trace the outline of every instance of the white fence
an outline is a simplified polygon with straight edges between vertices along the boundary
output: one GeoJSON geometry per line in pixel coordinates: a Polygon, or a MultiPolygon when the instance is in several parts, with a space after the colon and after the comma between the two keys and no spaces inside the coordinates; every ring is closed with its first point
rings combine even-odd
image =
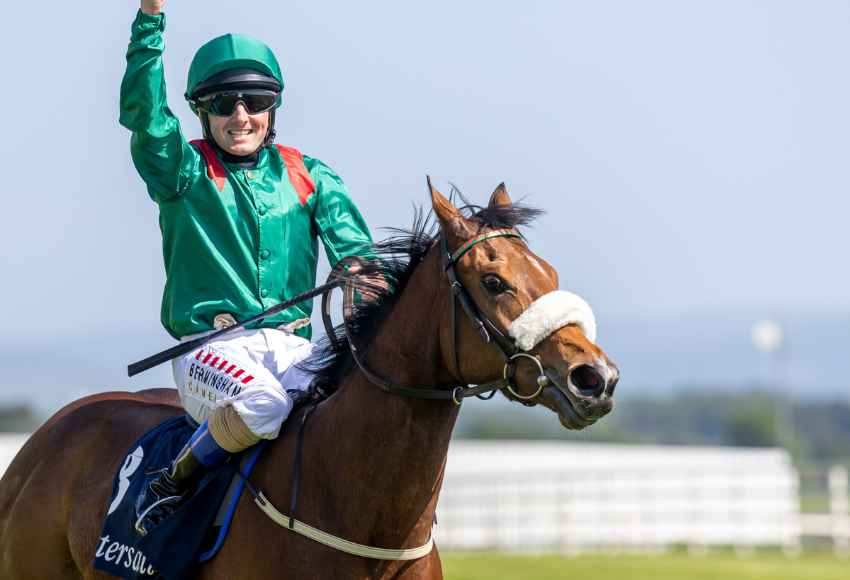
{"type": "MultiPolygon", "coordinates": [[[[778,449],[750,449],[715,447],[631,446],[575,442],[452,441],[438,511],[437,541],[443,549],[574,552],[605,549],[656,550],[680,544],[697,550],[713,546],[732,546],[745,550],[761,546],[778,546],[795,553],[799,549],[802,535],[830,537],[839,555],[850,552],[850,515],[847,470],[836,466],[830,473],[831,513],[801,515],[799,507],[799,478],[786,451],[778,449]]],[[[0,434],[0,475],[7,466],[28,435],[0,434]]]]}
{"type": "Polygon", "coordinates": [[[829,499],[829,513],[809,513],[801,514],[801,531],[804,536],[818,537],[831,539],[837,554],[846,557],[850,557],[850,499],[847,468],[841,466],[834,466],[829,471],[827,476],[829,499]]]}
{"type": "MultiPolygon", "coordinates": [[[[438,508],[439,542],[443,548],[573,552],[602,549],[653,550],[678,545],[699,549],[715,546],[731,546],[746,550],[760,546],[778,546],[793,553],[799,550],[802,532],[799,505],[798,476],[785,450],[696,447],[632,446],[585,443],[494,441],[482,442],[454,441],[450,451],[443,490],[438,508]]],[[[845,511],[830,518],[830,526],[849,521],[845,511]]],[[[841,537],[833,535],[838,550],[841,537]]]]}
{"type": "Polygon", "coordinates": [[[29,434],[13,433],[0,433],[0,477],[2,475],[17,453],[29,437],[29,434]]]}

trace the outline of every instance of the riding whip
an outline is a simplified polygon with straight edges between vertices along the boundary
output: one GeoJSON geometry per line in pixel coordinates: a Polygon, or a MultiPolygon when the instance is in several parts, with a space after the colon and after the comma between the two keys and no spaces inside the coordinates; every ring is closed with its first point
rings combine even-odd
{"type": "Polygon", "coordinates": [[[179,344],[137,362],[128,365],[128,377],[133,376],[167,361],[192,351],[215,339],[284,310],[304,301],[316,297],[341,285],[346,281],[342,276],[324,284],[302,293],[263,312],[240,322],[235,325],[217,331],[179,344]]]}

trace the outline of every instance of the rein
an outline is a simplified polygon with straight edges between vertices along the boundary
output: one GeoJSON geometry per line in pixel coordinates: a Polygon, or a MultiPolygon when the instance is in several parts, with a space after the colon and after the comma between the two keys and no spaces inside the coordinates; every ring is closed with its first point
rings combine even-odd
{"type": "MultiPolygon", "coordinates": [[[[515,230],[502,229],[490,231],[467,241],[452,255],[448,250],[445,236],[441,234],[440,245],[443,266],[452,290],[451,308],[453,352],[456,372],[461,379],[457,347],[456,301],[460,304],[480,333],[483,340],[496,346],[505,361],[502,379],[478,385],[457,386],[450,390],[429,388],[417,388],[396,384],[378,375],[369,368],[357,347],[348,322],[353,313],[355,285],[349,280],[340,273],[350,263],[362,263],[359,258],[352,257],[341,260],[331,272],[325,285],[329,288],[322,295],[322,316],[328,339],[337,343],[330,315],[330,295],[334,287],[344,282],[343,326],[352,357],[367,380],[388,393],[414,398],[434,400],[452,400],[458,407],[465,398],[472,396],[489,399],[500,389],[506,389],[523,403],[537,397],[549,382],[539,358],[520,350],[513,340],[505,336],[491,320],[479,310],[455,271],[455,263],[478,243],[497,237],[521,237],[515,230]],[[518,394],[513,382],[516,362],[518,358],[528,358],[538,366],[537,392],[529,396],[518,394]],[[489,396],[481,396],[489,392],[489,396]]],[[[367,558],[398,561],[419,559],[430,553],[433,548],[433,530],[427,542],[420,547],[405,549],[387,549],[355,543],[306,524],[295,518],[299,488],[304,430],[308,419],[315,407],[315,401],[303,414],[299,428],[292,469],[292,491],[290,499],[290,515],[282,514],[262,492],[249,484],[248,487],[258,507],[274,522],[287,529],[330,547],[351,554],[367,558]]]]}
{"type": "MultiPolygon", "coordinates": [[[[484,399],[490,399],[497,390],[507,390],[524,404],[538,396],[549,382],[539,358],[521,350],[513,339],[506,336],[478,307],[458,277],[454,267],[458,261],[477,244],[498,237],[522,237],[514,229],[496,229],[467,240],[454,254],[449,251],[445,235],[440,235],[440,255],[451,289],[452,348],[456,375],[462,382],[457,345],[457,315],[456,302],[460,304],[485,342],[496,347],[505,361],[502,379],[476,385],[457,386],[451,389],[419,388],[400,385],[378,375],[369,368],[357,347],[348,322],[354,310],[354,283],[339,272],[351,262],[361,262],[360,258],[352,257],[340,260],[325,283],[238,324],[178,345],[128,366],[128,375],[133,375],[190,351],[214,339],[234,331],[309,298],[322,295],[322,316],[329,340],[336,341],[330,314],[330,295],[333,288],[344,286],[343,315],[343,326],[352,357],[367,380],[388,393],[414,398],[436,400],[450,400],[459,406],[465,398],[475,396],[484,399]],[[539,374],[537,379],[538,389],[531,396],[518,393],[514,381],[516,361],[521,358],[528,358],[537,365],[539,374]]],[[[300,423],[292,471],[293,484],[290,502],[290,515],[282,514],[259,489],[254,488],[240,472],[256,504],[268,517],[281,526],[332,548],[351,554],[367,558],[398,561],[419,559],[433,551],[433,532],[424,546],[406,549],[387,549],[355,543],[333,535],[295,519],[298,496],[304,432],[307,421],[315,407],[314,401],[305,411],[300,423]]]]}
{"type": "MultiPolygon", "coordinates": [[[[457,405],[461,405],[463,399],[474,396],[488,401],[498,390],[506,390],[525,404],[539,396],[549,381],[538,358],[520,350],[512,338],[507,337],[486,315],[481,312],[457,275],[455,266],[460,259],[476,245],[490,239],[500,237],[523,237],[513,229],[496,229],[467,240],[454,254],[449,251],[445,235],[440,236],[440,252],[443,268],[446,273],[452,293],[451,305],[452,337],[452,348],[455,372],[464,385],[455,387],[449,390],[399,385],[379,375],[371,370],[357,346],[348,322],[354,310],[354,286],[350,280],[345,280],[343,306],[343,327],[352,357],[367,380],[388,393],[414,398],[434,400],[451,400],[457,405]],[[458,301],[484,341],[495,346],[505,361],[502,379],[476,385],[465,384],[460,368],[457,346],[457,314],[456,305],[458,301]],[[514,382],[516,361],[521,358],[528,358],[538,366],[537,391],[531,395],[521,395],[514,382]]],[[[330,288],[322,296],[322,316],[327,335],[331,341],[336,340],[330,314],[330,288]]],[[[349,257],[339,262],[328,278],[328,284],[344,279],[338,272],[350,263],[361,263],[361,258],[349,257]]]]}
{"type": "Polygon", "coordinates": [[[134,363],[128,364],[128,376],[131,377],[144,371],[201,347],[211,341],[233,332],[241,329],[250,324],[260,321],[265,318],[291,307],[304,301],[329,292],[345,282],[341,279],[335,279],[298,295],[271,308],[236,324],[198,337],[178,344],[165,350],[134,363]]]}

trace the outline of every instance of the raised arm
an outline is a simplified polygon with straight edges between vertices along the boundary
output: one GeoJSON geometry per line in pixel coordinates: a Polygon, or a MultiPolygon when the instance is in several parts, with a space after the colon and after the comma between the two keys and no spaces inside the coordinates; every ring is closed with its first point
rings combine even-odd
{"type": "Polygon", "coordinates": [[[127,53],[127,68],[121,85],[120,104],[120,124],[132,131],[131,153],[137,170],[147,185],[151,197],[159,201],[179,195],[197,176],[200,165],[200,156],[184,138],[181,132],[179,122],[167,105],[162,56],[164,46],[162,34],[165,26],[165,16],[162,12],[164,0],[141,0],[140,10],[132,25],[130,42],[127,53]]]}

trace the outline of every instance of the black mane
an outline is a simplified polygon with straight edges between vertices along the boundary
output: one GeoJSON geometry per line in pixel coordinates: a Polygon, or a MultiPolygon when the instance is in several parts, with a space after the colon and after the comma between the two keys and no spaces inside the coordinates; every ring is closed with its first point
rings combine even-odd
{"type": "MultiPolygon", "coordinates": [[[[398,297],[407,285],[415,269],[438,238],[440,232],[432,211],[427,214],[420,208],[415,208],[413,226],[408,230],[386,227],[391,236],[372,245],[371,252],[377,259],[373,266],[375,271],[380,271],[390,286],[388,290],[367,286],[361,281],[357,280],[357,287],[378,294],[377,301],[359,301],[348,323],[351,333],[359,348],[364,351],[380,327],[381,323],[392,310],[398,297]]],[[[343,325],[334,327],[334,340],[324,337],[317,343],[316,354],[300,366],[315,373],[312,391],[313,398],[323,399],[333,393],[353,367],[354,363],[343,325]]],[[[453,195],[465,202],[460,211],[481,230],[526,226],[543,213],[542,210],[522,205],[484,207],[468,204],[457,190],[453,188],[453,195]]]]}

